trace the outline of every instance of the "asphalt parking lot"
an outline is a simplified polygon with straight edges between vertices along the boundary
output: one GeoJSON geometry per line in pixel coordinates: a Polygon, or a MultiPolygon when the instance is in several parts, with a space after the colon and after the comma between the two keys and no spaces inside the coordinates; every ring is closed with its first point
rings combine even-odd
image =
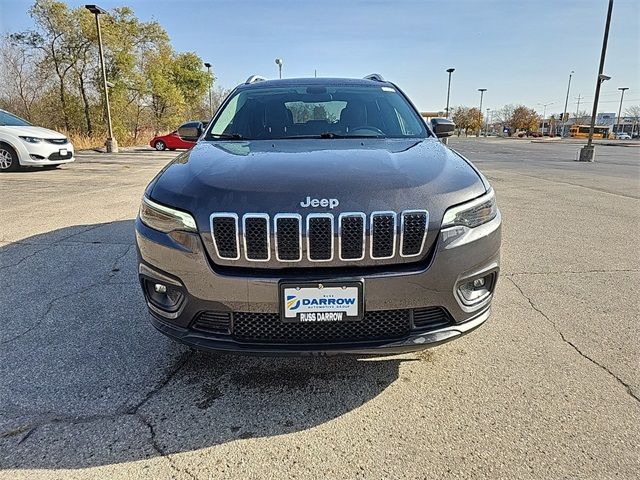
{"type": "Polygon", "coordinates": [[[475,161],[494,185],[504,220],[502,269],[491,321],[471,335],[423,353],[379,359],[345,357],[251,358],[194,353],[156,333],[149,323],[136,277],[133,223],[144,186],[176,152],[79,153],[76,163],[54,170],[1,174],[0,299],[0,479],[78,478],[560,478],[637,478],[640,467],[640,281],[640,148],[598,147],[596,164],[574,163],[578,145],[504,140],[452,139],[451,145],[475,161]]]}

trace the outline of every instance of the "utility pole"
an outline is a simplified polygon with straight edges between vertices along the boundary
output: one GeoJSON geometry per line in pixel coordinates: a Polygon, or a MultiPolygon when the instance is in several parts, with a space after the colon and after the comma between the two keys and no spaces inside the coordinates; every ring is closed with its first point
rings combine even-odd
{"type": "Polygon", "coordinates": [[[490,115],[490,108],[488,108],[486,109],[487,113],[486,120],[485,134],[485,138],[489,137],[488,136],[489,121],[490,115]]]}
{"type": "Polygon", "coordinates": [[[483,96],[484,92],[488,89],[484,88],[479,88],[478,90],[480,93],[480,98],[479,113],[480,119],[479,117],[480,122],[478,130],[476,136],[479,137],[480,135],[481,130],[482,126],[482,110],[483,96]]]}
{"type": "Polygon", "coordinates": [[[621,111],[623,102],[624,92],[630,88],[628,87],[622,87],[617,89],[621,91],[621,96],[618,114],[618,120],[617,124],[616,133],[620,133],[621,115],[621,111]]]}
{"type": "Polygon", "coordinates": [[[568,101],[570,90],[572,76],[574,73],[573,69],[570,73],[569,77],[567,90],[564,108],[562,116],[562,123],[561,138],[565,138],[565,132],[566,118],[568,118],[567,108],[568,106],[568,101]]]}
{"type": "Polygon", "coordinates": [[[611,77],[604,75],[603,72],[606,54],[613,4],[613,0],[609,0],[605,29],[602,47],[594,100],[593,104],[592,115],[589,134],[587,145],[580,150],[579,161],[584,162],[594,162],[594,155],[593,136],[598,106],[601,84],[605,81],[610,79],[611,77]]]}
{"type": "Polygon", "coordinates": [[[576,116],[576,121],[577,121],[579,113],[579,108],[580,102],[582,97],[580,93],[577,98],[576,96],[577,101],[576,116]]]}

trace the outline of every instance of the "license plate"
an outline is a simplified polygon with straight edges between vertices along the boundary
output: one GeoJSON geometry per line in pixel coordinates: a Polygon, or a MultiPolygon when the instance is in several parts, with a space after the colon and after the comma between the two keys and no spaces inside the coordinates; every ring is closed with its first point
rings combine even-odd
{"type": "Polygon", "coordinates": [[[363,315],[363,286],[361,282],[320,282],[314,283],[291,284],[293,283],[280,284],[280,303],[281,321],[286,322],[335,322],[360,320],[363,315]]]}
{"type": "Polygon", "coordinates": [[[59,153],[62,156],[66,156],[68,154],[68,150],[66,149],[61,149],[60,148],[59,153]]]}

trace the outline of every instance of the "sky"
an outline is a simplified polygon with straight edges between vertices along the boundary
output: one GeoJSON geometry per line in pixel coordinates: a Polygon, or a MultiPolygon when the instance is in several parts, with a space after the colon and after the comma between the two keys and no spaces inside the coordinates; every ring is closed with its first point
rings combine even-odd
{"type": "MultiPolygon", "coordinates": [[[[140,19],[157,21],[167,30],[176,51],[193,51],[212,64],[218,84],[230,89],[254,73],[277,79],[276,57],[283,58],[283,77],[327,76],[359,78],[374,72],[395,83],[424,111],[443,110],[446,103],[447,69],[453,67],[450,105],[478,106],[480,98],[478,88],[485,88],[483,108],[497,109],[506,104],[524,104],[543,113],[543,104],[549,104],[546,115],[563,111],[569,73],[574,70],[568,110],[575,113],[577,96],[581,94],[580,110],[591,111],[606,17],[607,0],[540,0],[529,2],[511,0],[369,1],[311,1],[97,0],[98,5],[106,9],[125,5],[131,7],[140,19]]],[[[615,0],[604,73],[612,77],[601,89],[600,112],[617,112],[620,98],[619,87],[628,87],[623,108],[640,104],[640,0],[615,0]]],[[[0,0],[0,34],[34,27],[27,13],[31,0],[0,0]]],[[[70,7],[81,6],[86,2],[67,0],[70,7]]]]}

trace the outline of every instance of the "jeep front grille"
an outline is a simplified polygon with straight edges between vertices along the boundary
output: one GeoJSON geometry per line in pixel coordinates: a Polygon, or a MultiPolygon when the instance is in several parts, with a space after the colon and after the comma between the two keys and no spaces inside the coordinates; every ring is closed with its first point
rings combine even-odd
{"type": "Polygon", "coordinates": [[[393,212],[374,212],[369,216],[361,212],[342,213],[336,219],[332,213],[313,213],[304,217],[295,213],[281,213],[272,217],[262,213],[248,213],[243,216],[241,222],[235,213],[215,213],[211,215],[211,232],[216,255],[223,260],[238,260],[242,257],[249,262],[266,262],[272,258],[272,249],[277,262],[285,263],[299,262],[304,259],[310,262],[328,262],[337,259],[343,262],[361,261],[368,257],[373,260],[383,260],[398,257],[417,257],[423,255],[429,220],[428,212],[424,210],[407,210],[397,214],[393,212]]]}

